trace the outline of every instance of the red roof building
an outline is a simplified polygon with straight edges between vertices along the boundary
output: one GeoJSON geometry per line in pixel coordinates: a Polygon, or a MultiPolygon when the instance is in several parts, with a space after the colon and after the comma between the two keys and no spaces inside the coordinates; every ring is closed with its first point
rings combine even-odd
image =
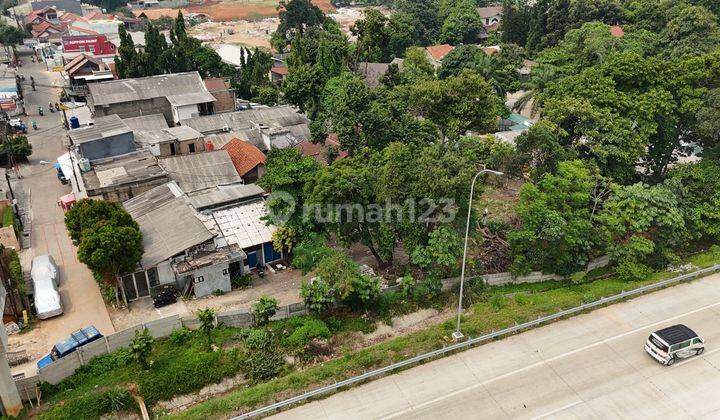
{"type": "Polygon", "coordinates": [[[234,138],[221,148],[227,151],[238,173],[246,183],[256,182],[264,173],[264,169],[266,158],[264,154],[255,146],[248,142],[243,141],[237,138],[234,138]]]}
{"type": "Polygon", "coordinates": [[[89,34],[85,35],[65,36],[62,37],[63,52],[83,52],[95,55],[110,55],[116,53],[116,46],[108,40],[106,35],[98,34],[96,32],[83,28],[78,28],[72,27],[70,28],[89,34]]]}
{"type": "MultiPolygon", "coordinates": [[[[323,165],[328,165],[328,152],[331,147],[339,150],[340,145],[336,135],[332,134],[326,138],[325,144],[313,143],[308,140],[303,140],[294,147],[303,157],[311,157],[323,165]]],[[[347,157],[348,153],[344,151],[339,151],[334,161],[347,157]]]]}
{"type": "Polygon", "coordinates": [[[624,31],[621,26],[616,25],[614,25],[610,27],[610,31],[613,36],[619,38],[623,37],[624,35],[624,31]]]}
{"type": "Polygon", "coordinates": [[[455,48],[448,44],[442,44],[440,45],[430,46],[425,48],[427,55],[431,62],[436,68],[440,66],[442,59],[450,52],[455,48]]]}

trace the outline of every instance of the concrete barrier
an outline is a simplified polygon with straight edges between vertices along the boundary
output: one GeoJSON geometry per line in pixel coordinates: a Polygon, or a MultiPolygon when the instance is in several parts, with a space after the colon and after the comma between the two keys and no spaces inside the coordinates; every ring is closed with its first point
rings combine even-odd
{"type": "Polygon", "coordinates": [[[40,379],[51,384],[57,384],[66,378],[70,376],[82,365],[79,353],[75,352],[55,361],[49,365],[39,370],[40,379]]]}
{"type": "Polygon", "coordinates": [[[179,315],[173,315],[168,317],[162,318],[144,323],[143,327],[148,329],[151,335],[155,338],[160,338],[169,336],[173,330],[181,328],[182,324],[179,315]]]}

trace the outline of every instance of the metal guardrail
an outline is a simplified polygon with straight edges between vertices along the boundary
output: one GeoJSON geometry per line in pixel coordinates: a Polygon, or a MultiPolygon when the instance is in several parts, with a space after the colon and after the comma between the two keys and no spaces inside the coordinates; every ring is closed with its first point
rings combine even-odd
{"type": "Polygon", "coordinates": [[[507,335],[509,335],[571,315],[603,306],[609,303],[620,301],[626,298],[639,295],[675,284],[720,271],[720,263],[716,265],[628,291],[624,291],[618,294],[588,303],[531,321],[451,345],[423,354],[353,377],[308,392],[246,413],[232,419],[246,419],[260,416],[305,400],[335,391],[342,387],[356,384],[371,378],[443,355],[460,350],[507,335]]]}

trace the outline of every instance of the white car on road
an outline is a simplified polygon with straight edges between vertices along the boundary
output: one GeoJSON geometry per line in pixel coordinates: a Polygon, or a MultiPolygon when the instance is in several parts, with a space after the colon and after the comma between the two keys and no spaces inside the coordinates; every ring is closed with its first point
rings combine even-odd
{"type": "Polygon", "coordinates": [[[63,309],[58,287],[60,283],[59,272],[54,260],[51,256],[46,254],[37,256],[32,260],[31,267],[31,278],[33,283],[35,308],[39,319],[46,319],[63,314],[63,309]]]}

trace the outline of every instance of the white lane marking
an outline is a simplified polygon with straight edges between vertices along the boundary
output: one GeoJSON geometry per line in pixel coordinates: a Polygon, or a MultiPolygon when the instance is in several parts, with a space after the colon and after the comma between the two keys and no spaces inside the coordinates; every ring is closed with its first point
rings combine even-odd
{"type": "Polygon", "coordinates": [[[706,352],[698,356],[692,356],[686,360],[674,364],[674,366],[681,366],[685,364],[689,363],[695,360],[701,360],[706,356],[717,352],[720,351],[720,348],[714,350],[706,352]]]}
{"type": "Polygon", "coordinates": [[[553,415],[561,412],[579,404],[584,403],[584,401],[580,400],[579,400],[556,409],[543,414],[532,418],[531,420],[539,420],[553,415]]]}
{"type": "MultiPolygon", "coordinates": [[[[422,408],[433,405],[438,402],[491,383],[534,368],[566,357],[609,342],[667,322],[688,316],[715,307],[720,306],[720,301],[691,311],[661,320],[602,340],[554,357],[540,361],[504,374],[494,377],[482,382],[457,390],[410,408],[381,417],[383,419],[389,419],[404,415],[422,408]]],[[[479,349],[483,346],[481,346],[474,349],[479,349]]]]}

